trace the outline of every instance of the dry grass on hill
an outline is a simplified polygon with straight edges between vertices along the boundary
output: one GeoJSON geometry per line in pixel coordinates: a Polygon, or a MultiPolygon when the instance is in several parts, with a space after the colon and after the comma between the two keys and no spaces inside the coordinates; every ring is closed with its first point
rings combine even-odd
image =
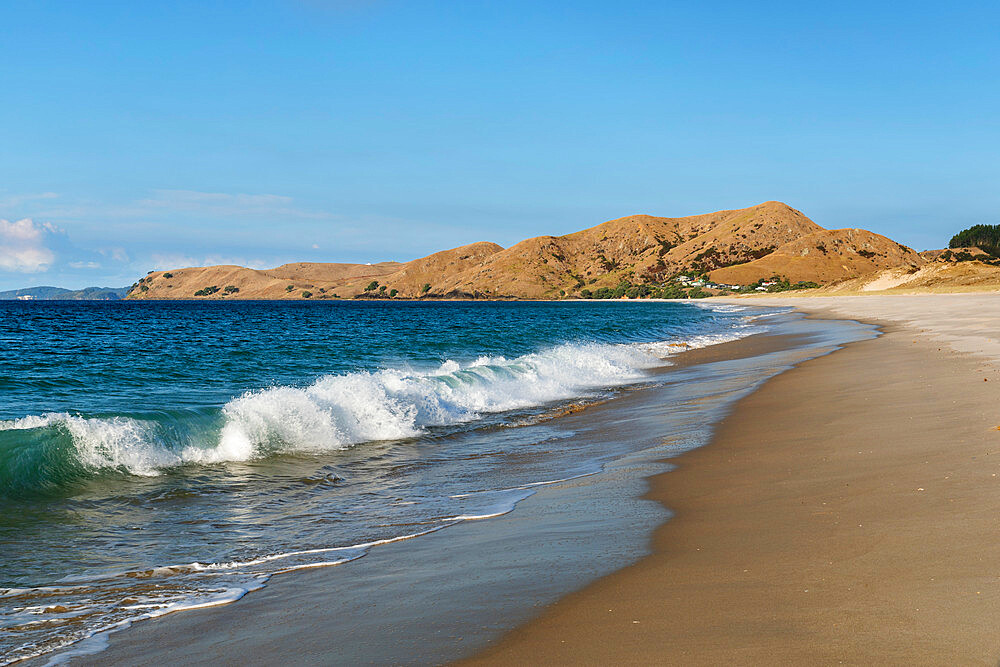
{"type": "MultiPolygon", "coordinates": [[[[920,253],[880,235],[860,229],[825,230],[800,212],[780,202],[769,201],[749,208],[675,218],[635,215],[613,220],[569,235],[533,237],[506,249],[494,243],[480,242],[444,251],[404,263],[388,262],[376,264],[292,263],[264,271],[235,266],[194,267],[151,272],[130,292],[130,299],[193,299],[196,292],[209,299],[313,299],[369,297],[424,298],[555,298],[578,295],[580,290],[613,287],[623,280],[657,285],[682,272],[708,273],[714,281],[732,284],[749,284],[778,274],[794,282],[809,281],[832,285],[891,270],[894,277],[881,276],[882,283],[910,284],[913,280],[975,282],[971,269],[935,269],[914,279],[905,279],[941,257],[944,251],[920,253]],[[374,281],[379,285],[372,291],[365,290],[374,281]]],[[[984,269],[982,281],[992,280],[984,269]]]]}

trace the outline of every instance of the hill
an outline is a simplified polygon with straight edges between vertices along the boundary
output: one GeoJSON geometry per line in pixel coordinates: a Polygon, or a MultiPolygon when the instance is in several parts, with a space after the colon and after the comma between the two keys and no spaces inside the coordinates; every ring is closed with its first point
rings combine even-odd
{"type": "Polygon", "coordinates": [[[919,266],[928,261],[912,250],[874,233],[861,230],[825,230],[802,213],[781,202],[769,201],[752,207],[677,218],[636,215],[615,219],[569,235],[532,237],[506,249],[494,243],[481,242],[447,250],[404,263],[388,262],[373,265],[304,263],[288,264],[267,271],[235,266],[193,267],[151,272],[132,287],[128,298],[167,299],[213,298],[220,299],[382,298],[557,298],[578,295],[581,290],[615,286],[625,280],[636,284],[659,284],[681,273],[707,274],[721,283],[747,284],[777,274],[792,279],[824,283],[851,278],[894,266],[919,266]]]}
{"type": "Polygon", "coordinates": [[[832,294],[883,292],[894,293],[923,293],[979,291],[1000,291],[1000,267],[979,261],[972,260],[960,262],[931,262],[919,268],[893,268],[834,284],[811,292],[817,295],[832,294]]]}
{"type": "Polygon", "coordinates": [[[975,225],[956,234],[949,242],[949,248],[954,249],[974,247],[981,249],[992,257],[1000,257],[1000,225],[975,225]]]}
{"type": "Polygon", "coordinates": [[[924,251],[919,254],[927,261],[921,266],[901,266],[877,271],[854,278],[825,286],[821,289],[812,291],[813,294],[869,293],[874,292],[905,293],[964,292],[971,291],[1000,291],[1000,259],[976,247],[958,247],[958,248],[924,251]]]}
{"type": "Polygon", "coordinates": [[[130,288],[89,287],[77,290],[48,286],[33,287],[0,292],[0,300],[119,300],[125,298],[130,288]]]}
{"type": "Polygon", "coordinates": [[[786,276],[791,282],[808,281],[824,284],[841,281],[893,267],[919,267],[928,261],[914,250],[880,235],[861,229],[820,230],[785,244],[765,257],[741,265],[724,268],[710,273],[712,280],[722,283],[747,284],[776,275],[786,276]]]}
{"type": "MultiPolygon", "coordinates": [[[[783,243],[821,228],[801,213],[779,202],[767,202],[754,207],[679,218],[668,218],[640,215],[616,219],[582,231],[559,237],[545,236],[528,239],[492,255],[483,262],[464,271],[432,282],[433,293],[454,296],[474,294],[536,298],[552,298],[574,293],[583,288],[612,287],[625,279],[635,282],[661,282],[682,271],[703,271],[728,264],[741,263],[767,254],[783,243]]],[[[394,284],[391,275],[386,284],[394,284]]]]}
{"type": "MultiPolygon", "coordinates": [[[[394,283],[406,289],[406,296],[419,296],[425,283],[463,270],[502,248],[497,244],[475,243],[470,245],[441,252],[408,263],[388,262],[372,264],[295,263],[266,270],[259,270],[230,265],[185,268],[151,272],[132,287],[129,298],[156,299],[189,299],[198,296],[219,299],[286,299],[355,297],[366,293],[364,288],[374,282],[384,281],[391,276],[394,283]]],[[[376,289],[373,294],[381,293],[376,289]]]]}

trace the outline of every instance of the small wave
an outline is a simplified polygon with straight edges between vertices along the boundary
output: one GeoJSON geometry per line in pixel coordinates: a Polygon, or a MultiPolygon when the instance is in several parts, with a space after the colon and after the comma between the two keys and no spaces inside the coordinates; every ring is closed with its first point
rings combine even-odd
{"type": "Polygon", "coordinates": [[[693,301],[692,304],[704,310],[721,313],[736,313],[746,311],[750,307],[736,304],[729,304],[709,302],[693,301]]]}

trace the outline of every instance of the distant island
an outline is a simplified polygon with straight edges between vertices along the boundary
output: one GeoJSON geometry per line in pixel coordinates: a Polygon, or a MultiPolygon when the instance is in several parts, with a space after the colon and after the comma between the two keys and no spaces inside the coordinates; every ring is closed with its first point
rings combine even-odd
{"type": "Polygon", "coordinates": [[[676,218],[635,215],[613,220],[569,235],[533,237],[506,249],[492,242],[477,242],[410,261],[372,264],[294,263],[264,270],[228,265],[152,271],[129,288],[128,299],[552,299],[575,298],[694,298],[719,294],[828,287],[849,282],[858,290],[869,284],[892,288],[958,285],[1000,284],[1000,271],[994,256],[973,248],[919,252],[882,235],[861,229],[826,230],[789,205],[772,200],[749,208],[676,218]],[[963,260],[973,260],[959,272],[953,266],[963,260]]]}
{"type": "Polygon", "coordinates": [[[129,287],[114,288],[108,287],[89,287],[76,290],[50,286],[41,286],[0,292],[0,300],[20,300],[24,301],[37,300],[85,300],[90,301],[94,300],[105,301],[121,300],[127,295],[130,289],[129,287]]]}

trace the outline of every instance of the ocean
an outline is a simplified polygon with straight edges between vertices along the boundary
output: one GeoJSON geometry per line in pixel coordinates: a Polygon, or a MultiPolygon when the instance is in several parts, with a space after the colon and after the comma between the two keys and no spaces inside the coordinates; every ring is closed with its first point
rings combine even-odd
{"type": "MultiPolygon", "coordinates": [[[[539,490],[592,476],[650,446],[645,438],[580,438],[578,431],[560,425],[565,416],[678,380],[663,372],[678,352],[759,334],[773,328],[774,311],[740,306],[664,302],[238,302],[0,302],[0,664],[60,652],[143,619],[237,601],[279,573],[333,566],[345,568],[380,546],[507,514],[539,490]]],[[[680,450],[704,442],[708,420],[697,418],[698,427],[666,434],[680,450]]],[[[717,383],[699,393],[702,409],[713,395],[740,393],[717,383]]],[[[759,373],[742,377],[741,392],[761,380],[759,373]]],[[[693,419],[688,407],[675,424],[693,419]]]]}

